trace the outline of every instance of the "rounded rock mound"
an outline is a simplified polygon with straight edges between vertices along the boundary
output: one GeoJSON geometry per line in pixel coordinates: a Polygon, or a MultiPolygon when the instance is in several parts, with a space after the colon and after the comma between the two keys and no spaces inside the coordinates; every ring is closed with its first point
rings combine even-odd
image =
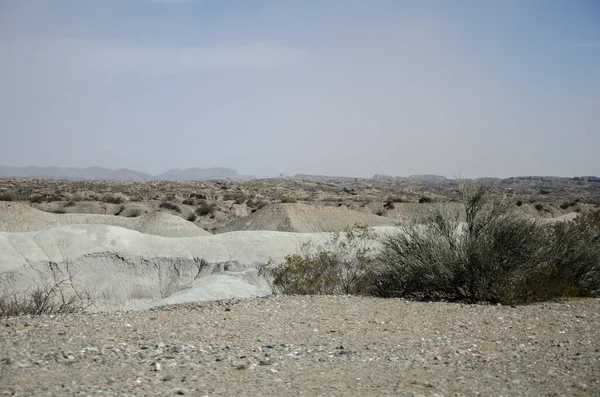
{"type": "Polygon", "coordinates": [[[397,220],[353,210],[343,206],[312,205],[299,203],[279,203],[266,206],[248,216],[236,220],[219,229],[220,233],[233,231],[248,230],[260,230],[305,233],[326,232],[333,232],[340,231],[349,226],[360,224],[370,226],[397,226],[397,220]]]}
{"type": "Polygon", "coordinates": [[[80,225],[84,224],[117,226],[147,234],[165,237],[191,237],[212,235],[210,233],[183,218],[164,212],[154,212],[135,218],[129,218],[111,215],[87,214],[78,213],[58,214],[44,212],[23,203],[9,202],[0,202],[0,232],[29,232],[70,225],[80,225]]]}

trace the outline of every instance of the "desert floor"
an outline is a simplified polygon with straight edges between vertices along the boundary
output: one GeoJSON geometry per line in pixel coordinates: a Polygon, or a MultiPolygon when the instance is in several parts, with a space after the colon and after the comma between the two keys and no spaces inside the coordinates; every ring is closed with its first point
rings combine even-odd
{"type": "Polygon", "coordinates": [[[340,296],[274,296],[250,300],[190,303],[144,312],[69,315],[9,318],[0,321],[0,391],[7,395],[111,395],[292,396],[600,396],[600,299],[583,299],[515,307],[416,302],[340,296]]]}

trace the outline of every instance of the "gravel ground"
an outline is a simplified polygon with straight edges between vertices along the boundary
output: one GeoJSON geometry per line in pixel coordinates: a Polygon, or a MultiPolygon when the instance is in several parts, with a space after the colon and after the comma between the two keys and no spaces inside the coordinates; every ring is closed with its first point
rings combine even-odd
{"type": "Polygon", "coordinates": [[[145,312],[25,317],[0,320],[0,392],[10,395],[148,395],[253,396],[378,396],[600,396],[600,299],[577,300],[518,307],[415,302],[351,297],[302,297],[276,296],[271,298],[186,304],[145,312]]]}

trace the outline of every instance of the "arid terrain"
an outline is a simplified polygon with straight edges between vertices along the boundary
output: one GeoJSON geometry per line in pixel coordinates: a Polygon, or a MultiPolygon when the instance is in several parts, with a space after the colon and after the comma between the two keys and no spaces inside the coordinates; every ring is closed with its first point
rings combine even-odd
{"type": "MultiPolygon", "coordinates": [[[[65,288],[66,293],[89,302],[83,313],[11,317],[0,320],[0,391],[6,395],[182,395],[219,396],[244,395],[362,396],[369,395],[443,396],[600,396],[600,299],[567,299],[523,306],[468,304],[343,296],[271,296],[272,288],[260,274],[256,266],[299,252],[306,242],[325,243],[333,233],[359,222],[372,227],[378,237],[419,219],[419,215],[436,206],[457,209],[457,181],[381,177],[369,179],[314,177],[300,179],[130,182],[0,179],[0,292],[25,291],[50,281],[65,288]]],[[[559,223],[595,209],[600,205],[600,184],[593,178],[517,178],[489,181],[495,194],[503,197],[525,217],[559,223]]]]}
{"type": "MultiPolygon", "coordinates": [[[[372,178],[342,178],[311,176],[299,176],[295,178],[280,178],[239,181],[234,180],[117,182],[104,180],[86,181],[43,179],[0,178],[0,200],[25,202],[42,211],[57,213],[84,213],[135,217],[161,210],[191,221],[203,229],[212,233],[240,229],[242,222],[233,222],[259,211],[270,203],[295,202],[313,207],[344,207],[351,210],[404,222],[409,221],[431,203],[450,203],[458,198],[458,181],[376,176],[372,178]]],[[[593,177],[563,178],[549,177],[521,177],[504,179],[487,178],[478,181],[492,186],[495,193],[504,196],[523,208],[524,212],[535,217],[551,218],[600,207],[600,179],[593,177]]],[[[346,213],[343,217],[353,224],[353,217],[346,213]]],[[[271,209],[263,217],[273,215],[271,209]]],[[[292,212],[306,212],[305,208],[297,210],[292,212]]],[[[364,217],[354,221],[364,221],[364,217]]]]}
{"type": "Polygon", "coordinates": [[[0,391],[7,395],[107,395],[297,396],[600,396],[600,300],[593,299],[546,303],[520,307],[431,303],[351,297],[319,297],[278,296],[244,301],[193,303],[154,311],[111,314],[84,314],[0,319],[0,391]]]}

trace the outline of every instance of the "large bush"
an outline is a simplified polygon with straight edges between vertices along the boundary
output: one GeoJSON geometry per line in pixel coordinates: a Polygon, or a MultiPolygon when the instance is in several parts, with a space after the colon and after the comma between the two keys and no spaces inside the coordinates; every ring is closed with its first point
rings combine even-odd
{"type": "Polygon", "coordinates": [[[433,208],[421,221],[383,239],[379,258],[381,263],[375,287],[379,296],[405,296],[421,299],[440,299],[516,303],[524,303],[550,299],[556,296],[597,294],[599,260],[597,214],[582,218],[572,223],[551,227],[538,220],[526,219],[513,211],[506,201],[493,197],[488,187],[464,182],[461,187],[463,212],[433,208]],[[460,223],[461,215],[466,216],[466,223],[460,223]],[[591,226],[596,221],[596,230],[591,226]]]}

